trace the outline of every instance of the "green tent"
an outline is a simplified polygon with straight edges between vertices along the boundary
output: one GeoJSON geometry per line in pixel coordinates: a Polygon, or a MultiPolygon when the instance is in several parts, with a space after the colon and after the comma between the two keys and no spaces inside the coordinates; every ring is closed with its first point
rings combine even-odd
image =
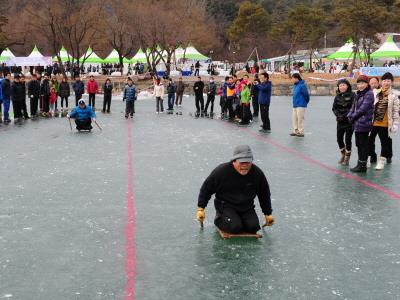
{"type": "Polygon", "coordinates": [[[15,55],[8,49],[10,48],[6,48],[1,54],[0,58],[0,62],[4,62],[8,60],[10,58],[15,57],[15,55]]]}
{"type": "Polygon", "coordinates": [[[385,42],[381,45],[379,49],[372,53],[371,56],[373,58],[396,58],[400,57],[400,51],[399,47],[394,43],[393,36],[389,36],[385,42]]]}
{"type": "Polygon", "coordinates": [[[80,58],[80,61],[83,61],[86,56],[85,64],[86,63],[97,63],[99,64],[104,62],[104,60],[100,58],[100,57],[95,54],[91,48],[92,47],[89,47],[85,54],[80,58]]]}
{"type": "MultiPolygon", "coordinates": [[[[109,55],[102,61],[105,63],[118,63],[120,62],[119,57],[117,50],[113,49],[109,55]]],[[[129,63],[132,61],[127,58],[123,58],[123,63],[129,63]]]]}
{"type": "MultiPolygon", "coordinates": [[[[62,46],[62,47],[59,52],[60,57],[62,62],[66,62],[74,60],[72,56],[68,54],[67,50],[62,46]]],[[[58,60],[57,56],[55,56],[51,59],[55,62],[58,62],[58,60]]]]}
{"type": "MultiPolygon", "coordinates": [[[[328,59],[343,60],[348,60],[353,58],[354,54],[354,49],[353,51],[354,44],[352,40],[350,38],[346,43],[345,45],[344,45],[338,50],[334,53],[330,55],[327,57],[328,59]]],[[[365,52],[361,51],[357,57],[366,58],[366,56],[365,52]]]]}
{"type": "Polygon", "coordinates": [[[36,45],[35,44],[34,48],[28,57],[31,58],[42,58],[43,56],[38,49],[36,45]]]}
{"type": "Polygon", "coordinates": [[[175,55],[176,59],[177,60],[185,58],[185,59],[192,60],[196,61],[196,60],[200,61],[204,61],[209,59],[208,57],[200,53],[197,49],[192,46],[190,46],[185,49],[181,48],[179,48],[175,51],[175,55]]]}
{"type": "MultiPolygon", "coordinates": [[[[139,49],[137,53],[131,58],[130,62],[134,64],[137,62],[142,63],[147,63],[146,56],[143,50],[141,49],[139,49]]],[[[151,50],[147,50],[148,52],[151,50]]]]}

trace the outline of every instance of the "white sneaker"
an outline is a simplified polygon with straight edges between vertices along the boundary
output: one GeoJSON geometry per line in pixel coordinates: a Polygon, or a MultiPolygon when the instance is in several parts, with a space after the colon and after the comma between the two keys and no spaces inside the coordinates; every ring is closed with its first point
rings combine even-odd
{"type": "Polygon", "coordinates": [[[159,112],[156,112],[156,114],[159,114],[159,112]]]}
{"type": "Polygon", "coordinates": [[[370,158],[368,158],[367,163],[367,168],[370,168],[371,166],[370,158]]]}
{"type": "Polygon", "coordinates": [[[383,170],[385,166],[386,162],[386,158],[384,157],[379,157],[379,158],[377,162],[377,166],[376,164],[375,170],[383,170]]]}

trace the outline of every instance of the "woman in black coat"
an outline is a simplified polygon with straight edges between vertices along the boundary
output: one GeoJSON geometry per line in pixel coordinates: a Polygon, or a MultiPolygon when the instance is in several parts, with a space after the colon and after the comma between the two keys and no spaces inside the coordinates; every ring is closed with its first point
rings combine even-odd
{"type": "Polygon", "coordinates": [[[64,77],[59,87],[59,95],[61,98],[61,107],[63,111],[64,103],[64,99],[65,101],[66,109],[68,109],[68,98],[70,95],[70,86],[66,77],[64,77]]]}
{"type": "Polygon", "coordinates": [[[110,79],[108,78],[107,78],[103,86],[104,99],[103,104],[103,108],[102,112],[105,113],[106,111],[106,106],[107,108],[107,113],[110,113],[110,109],[111,103],[112,94],[113,86],[110,79]]]}

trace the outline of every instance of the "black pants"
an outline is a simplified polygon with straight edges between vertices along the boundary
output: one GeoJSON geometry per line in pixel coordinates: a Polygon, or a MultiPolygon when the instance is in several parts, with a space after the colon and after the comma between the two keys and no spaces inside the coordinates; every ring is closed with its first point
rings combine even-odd
{"type": "Polygon", "coordinates": [[[89,93],[89,105],[92,106],[93,110],[95,107],[95,95],[97,95],[93,93],[89,93]]]}
{"type": "Polygon", "coordinates": [[[375,140],[377,135],[378,135],[381,143],[381,156],[387,158],[392,158],[393,154],[392,147],[392,140],[389,136],[387,127],[384,127],[374,126],[370,134],[368,143],[369,149],[369,157],[370,155],[372,159],[377,157],[377,155],[375,151],[375,140]]]}
{"type": "Polygon", "coordinates": [[[253,114],[254,117],[258,117],[259,113],[259,112],[260,104],[259,106],[257,97],[252,97],[253,114]]]}
{"type": "Polygon", "coordinates": [[[68,97],[61,97],[61,108],[65,107],[62,105],[64,105],[64,99],[65,101],[65,106],[67,109],[68,107],[68,97]]]}
{"type": "Polygon", "coordinates": [[[48,113],[49,111],[49,95],[44,95],[43,98],[43,112],[48,113]]]}
{"type": "Polygon", "coordinates": [[[135,106],[134,108],[135,101],[126,101],[126,104],[125,117],[128,117],[130,114],[131,118],[135,112],[135,106]]]}
{"type": "Polygon", "coordinates": [[[221,230],[228,233],[238,234],[239,233],[256,233],[260,228],[259,220],[255,211],[253,208],[245,212],[239,212],[233,209],[234,208],[224,207],[223,211],[217,211],[217,215],[215,219],[214,224],[221,230]]]}
{"type": "Polygon", "coordinates": [[[241,105],[242,109],[242,113],[241,120],[242,124],[249,124],[251,117],[250,103],[244,103],[241,105]]]}
{"type": "Polygon", "coordinates": [[[79,130],[91,130],[92,128],[91,123],[91,119],[85,119],[83,120],[75,119],[76,129],[79,130]]]}
{"type": "Polygon", "coordinates": [[[262,127],[265,130],[271,130],[269,114],[269,104],[260,104],[260,111],[262,122],[263,122],[262,127]]]}
{"type": "Polygon", "coordinates": [[[22,113],[24,117],[24,118],[28,118],[29,117],[27,109],[26,100],[25,100],[21,103],[21,107],[22,113]]]}
{"type": "Polygon", "coordinates": [[[176,93],[176,100],[175,104],[178,105],[178,104],[181,105],[182,103],[183,96],[183,92],[178,92],[180,93],[176,93]]]}
{"type": "Polygon", "coordinates": [[[195,97],[195,101],[196,109],[197,113],[203,112],[204,110],[204,101],[203,94],[196,94],[195,97]]]}
{"type": "Polygon", "coordinates": [[[12,101],[13,110],[14,114],[14,119],[22,118],[23,115],[22,110],[22,104],[23,106],[22,102],[14,101],[12,101]]]}
{"type": "Polygon", "coordinates": [[[221,114],[225,115],[226,113],[226,97],[221,95],[220,98],[220,104],[221,110],[221,114]]]}
{"type": "Polygon", "coordinates": [[[199,76],[199,69],[195,69],[194,77],[195,76],[199,76]]]}
{"type": "Polygon", "coordinates": [[[78,101],[82,98],[82,94],[76,94],[75,92],[75,96],[76,106],[78,106],[78,101]]]}
{"type": "Polygon", "coordinates": [[[369,133],[367,132],[356,132],[355,135],[356,144],[358,151],[358,160],[362,162],[366,162],[368,158],[368,145],[369,133]]]}
{"type": "Polygon", "coordinates": [[[104,97],[103,106],[103,112],[105,112],[107,107],[107,112],[110,112],[111,100],[111,96],[112,98],[111,94],[107,95],[105,93],[104,97]]]}
{"type": "Polygon", "coordinates": [[[337,142],[340,150],[345,148],[349,153],[352,149],[352,140],[353,130],[352,125],[346,124],[337,123],[337,142]]]}
{"type": "Polygon", "coordinates": [[[37,114],[38,106],[38,97],[34,97],[30,98],[30,112],[31,116],[35,116],[37,114]]]}
{"type": "Polygon", "coordinates": [[[225,111],[229,113],[229,119],[234,119],[233,102],[233,97],[228,97],[226,98],[225,107],[225,111]]]}
{"type": "Polygon", "coordinates": [[[207,112],[208,108],[209,105],[211,104],[210,112],[212,115],[214,108],[215,95],[208,95],[207,98],[207,100],[205,108],[205,112],[207,112]]]}
{"type": "Polygon", "coordinates": [[[163,98],[159,97],[156,97],[156,111],[159,112],[161,111],[162,112],[164,111],[163,102],[163,98]]]}

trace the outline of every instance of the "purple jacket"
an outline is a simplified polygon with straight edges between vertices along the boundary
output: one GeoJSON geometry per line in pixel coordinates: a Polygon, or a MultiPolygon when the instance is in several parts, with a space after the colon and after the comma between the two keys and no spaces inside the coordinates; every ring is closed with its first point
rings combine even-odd
{"type": "Polygon", "coordinates": [[[374,95],[371,89],[369,87],[362,91],[357,91],[356,96],[351,109],[347,116],[349,120],[353,125],[354,132],[371,132],[373,124],[374,102],[374,95]]]}

